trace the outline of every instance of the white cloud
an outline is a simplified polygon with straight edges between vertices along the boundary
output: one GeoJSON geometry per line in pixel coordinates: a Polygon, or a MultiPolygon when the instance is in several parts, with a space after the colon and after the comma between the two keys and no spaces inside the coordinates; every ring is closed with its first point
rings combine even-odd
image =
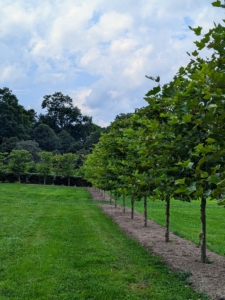
{"type": "MultiPolygon", "coordinates": [[[[193,43],[196,38],[193,33],[188,29],[188,25],[195,26],[202,26],[205,31],[213,27],[213,20],[217,23],[224,17],[224,10],[211,7],[211,0],[199,1],[192,0],[173,2],[175,1],[141,0],[108,1],[100,0],[76,0],[52,1],[2,0],[0,4],[1,17],[0,22],[0,81],[2,86],[24,90],[29,89],[32,96],[32,89],[42,91],[43,96],[51,90],[61,89],[61,92],[72,91],[73,98],[84,114],[93,115],[95,121],[99,124],[107,124],[118,114],[131,111],[144,104],[143,98],[146,92],[152,87],[153,83],[145,78],[145,75],[161,76],[163,82],[170,81],[181,65],[185,65],[189,59],[185,51],[192,52],[195,47],[193,43]]],[[[38,98],[30,97],[33,102],[40,103],[40,94],[38,98]]],[[[20,100],[23,101],[23,94],[21,94],[20,100]]]]}
{"type": "Polygon", "coordinates": [[[0,82],[4,82],[6,84],[12,83],[15,85],[13,86],[18,86],[22,83],[28,81],[28,78],[26,74],[24,72],[23,74],[23,69],[17,64],[11,64],[13,65],[8,65],[4,67],[1,68],[0,78],[0,82]]]}
{"type": "Polygon", "coordinates": [[[111,42],[110,46],[110,50],[113,56],[114,55],[126,55],[132,51],[134,51],[136,46],[138,45],[138,42],[136,40],[132,39],[124,38],[120,38],[122,39],[116,39],[111,42]]]}
{"type": "Polygon", "coordinates": [[[86,98],[91,95],[92,90],[88,88],[84,88],[84,87],[77,90],[74,90],[70,92],[71,96],[72,97],[74,106],[76,106],[81,110],[82,114],[92,116],[94,111],[94,110],[88,107],[86,102],[86,98]]]}
{"type": "Polygon", "coordinates": [[[105,43],[109,42],[114,39],[123,34],[128,30],[129,30],[132,24],[132,17],[127,14],[125,14],[117,13],[113,11],[104,14],[101,16],[99,22],[88,30],[87,37],[90,40],[95,42],[105,43]]]}

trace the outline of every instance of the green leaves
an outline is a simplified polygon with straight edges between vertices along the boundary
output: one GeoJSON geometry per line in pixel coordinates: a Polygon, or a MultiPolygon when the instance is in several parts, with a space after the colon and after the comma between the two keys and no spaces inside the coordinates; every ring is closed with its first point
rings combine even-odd
{"type": "Polygon", "coordinates": [[[209,145],[199,144],[193,148],[199,153],[206,154],[212,152],[216,149],[214,145],[209,145]]]}
{"type": "Polygon", "coordinates": [[[208,177],[207,181],[210,183],[217,184],[221,181],[219,175],[216,175],[208,177]]]}
{"type": "Polygon", "coordinates": [[[145,77],[156,82],[160,82],[160,78],[158,75],[155,79],[155,77],[145,75],[145,77]]]}
{"type": "Polygon", "coordinates": [[[211,144],[216,142],[216,140],[212,138],[207,138],[206,141],[208,144],[211,144]]]}
{"type": "Polygon", "coordinates": [[[212,2],[212,6],[216,7],[220,7],[221,5],[221,1],[217,0],[217,1],[212,2]]]}
{"type": "Polygon", "coordinates": [[[175,193],[178,194],[186,193],[188,190],[186,186],[183,186],[175,190],[175,193]]]}
{"type": "Polygon", "coordinates": [[[158,86],[156,87],[155,87],[151,90],[145,95],[147,97],[155,95],[160,92],[161,88],[162,87],[158,86]]]}
{"type": "Polygon", "coordinates": [[[197,36],[201,35],[202,26],[201,28],[200,26],[196,28],[192,28],[191,26],[187,26],[193,31],[194,31],[197,36]]]}
{"type": "Polygon", "coordinates": [[[190,122],[192,118],[192,115],[191,114],[187,114],[189,115],[182,116],[182,120],[186,123],[190,122]]]}
{"type": "Polygon", "coordinates": [[[199,52],[195,50],[196,51],[192,52],[193,57],[194,56],[196,56],[200,53],[199,52]]]}
{"type": "Polygon", "coordinates": [[[190,158],[185,161],[176,163],[176,165],[181,166],[184,168],[188,169],[192,169],[194,163],[192,162],[191,162],[190,158]]]}
{"type": "Polygon", "coordinates": [[[183,178],[181,179],[175,180],[175,184],[178,185],[176,184],[181,184],[181,185],[185,184],[185,178],[183,178]]]}

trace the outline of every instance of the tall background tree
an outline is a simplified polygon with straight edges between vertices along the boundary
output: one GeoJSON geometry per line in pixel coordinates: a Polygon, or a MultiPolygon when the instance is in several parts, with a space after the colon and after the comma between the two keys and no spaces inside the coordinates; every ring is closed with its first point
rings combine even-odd
{"type": "Polygon", "coordinates": [[[36,120],[36,114],[34,110],[25,110],[24,106],[19,105],[17,97],[12,93],[12,91],[7,88],[2,88],[0,91],[0,144],[5,139],[13,137],[17,137],[20,141],[20,139],[29,139],[32,127],[36,120]]]}
{"type": "Polygon", "coordinates": [[[41,114],[39,117],[39,122],[46,124],[51,128],[57,133],[60,133],[63,129],[70,134],[76,141],[81,140],[85,140],[86,136],[90,134],[91,130],[92,122],[92,118],[87,116],[83,116],[79,108],[73,105],[73,99],[66,95],[63,95],[61,92],[57,92],[52,95],[45,95],[42,104],[42,108],[47,110],[45,115],[41,114]]]}
{"type": "MultiPolygon", "coordinates": [[[[0,152],[6,152],[10,153],[13,149],[17,150],[31,146],[32,141],[38,143],[41,150],[46,151],[53,151],[61,154],[70,152],[79,154],[79,158],[77,162],[77,166],[82,164],[82,155],[87,154],[91,152],[94,144],[98,143],[101,134],[105,129],[93,123],[91,117],[82,114],[79,108],[74,106],[72,98],[64,95],[60,92],[45,96],[41,107],[47,111],[38,116],[34,110],[26,110],[23,106],[18,103],[18,99],[9,88],[2,88],[0,91],[0,152]],[[17,143],[23,141],[23,146],[17,143]]],[[[38,159],[36,154],[36,160],[38,159]]]]}
{"type": "Polygon", "coordinates": [[[61,147],[60,140],[57,136],[53,129],[48,126],[49,125],[43,124],[39,124],[33,131],[32,133],[32,137],[39,145],[42,150],[49,151],[59,150],[61,147]]]}

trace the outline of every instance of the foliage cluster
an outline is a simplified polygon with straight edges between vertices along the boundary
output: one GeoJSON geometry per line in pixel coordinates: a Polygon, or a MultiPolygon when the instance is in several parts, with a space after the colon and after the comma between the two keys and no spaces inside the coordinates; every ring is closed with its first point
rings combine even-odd
{"type": "MultiPolygon", "coordinates": [[[[134,114],[123,118],[119,118],[112,123],[108,133],[102,136],[99,143],[94,149],[93,153],[88,155],[83,169],[84,175],[95,186],[102,189],[112,190],[116,194],[130,195],[133,210],[134,199],[139,200],[144,197],[144,204],[147,209],[146,198],[161,199],[166,201],[166,241],[169,241],[169,232],[170,200],[172,196],[177,199],[188,201],[201,198],[201,216],[202,230],[201,261],[206,263],[206,198],[210,197],[218,200],[218,204],[225,205],[225,132],[224,128],[225,120],[225,51],[224,38],[225,26],[215,23],[215,27],[202,36],[200,40],[195,42],[197,49],[190,54],[190,61],[186,67],[181,67],[170,83],[161,85],[159,77],[146,76],[151,80],[155,81],[157,85],[144,96],[148,106],[136,110],[134,114]],[[204,59],[200,57],[201,50],[208,47],[211,51],[211,57],[204,59]]],[[[190,28],[197,36],[201,35],[202,27],[190,28]]],[[[221,1],[214,1],[213,6],[221,6],[221,1]]]]}
{"type": "Polygon", "coordinates": [[[52,95],[45,95],[42,103],[42,107],[46,112],[39,115],[32,109],[27,110],[19,103],[17,98],[8,87],[0,89],[0,152],[6,152],[10,153],[13,149],[22,150],[28,150],[31,154],[34,160],[38,159],[37,153],[41,151],[54,151],[61,154],[68,153],[76,153],[80,155],[90,153],[93,145],[98,142],[101,132],[105,130],[92,122],[92,117],[83,115],[78,107],[74,106],[72,98],[61,93],[57,92],[52,95]]]}

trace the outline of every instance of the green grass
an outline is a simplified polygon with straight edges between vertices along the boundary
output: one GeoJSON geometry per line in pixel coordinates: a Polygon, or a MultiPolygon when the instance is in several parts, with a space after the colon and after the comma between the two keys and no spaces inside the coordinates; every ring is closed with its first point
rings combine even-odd
{"type": "Polygon", "coordinates": [[[190,288],[186,279],[188,272],[174,274],[157,258],[152,256],[134,240],[124,235],[116,224],[99,209],[95,203],[90,200],[90,196],[85,189],[50,186],[39,186],[12,184],[0,184],[0,300],[30,300],[35,299],[52,300],[94,299],[98,300],[147,299],[162,300],[209,299],[202,294],[194,293],[190,288]]]}
{"type": "MultiPolygon", "coordinates": [[[[171,199],[170,222],[170,230],[179,236],[187,239],[197,244],[199,243],[199,233],[201,232],[200,211],[200,201],[185,202],[177,200],[171,199]]],[[[225,256],[225,241],[223,237],[225,229],[225,208],[222,206],[218,206],[216,200],[207,200],[207,206],[206,210],[207,218],[207,248],[221,255],[225,256]]],[[[154,221],[163,226],[165,226],[165,201],[154,201],[148,200],[148,218],[154,221]]],[[[143,201],[136,201],[135,204],[135,210],[143,214],[143,201]]],[[[130,200],[127,198],[126,205],[130,207],[130,200]]],[[[122,205],[122,199],[119,199],[118,204],[122,205]]]]}

